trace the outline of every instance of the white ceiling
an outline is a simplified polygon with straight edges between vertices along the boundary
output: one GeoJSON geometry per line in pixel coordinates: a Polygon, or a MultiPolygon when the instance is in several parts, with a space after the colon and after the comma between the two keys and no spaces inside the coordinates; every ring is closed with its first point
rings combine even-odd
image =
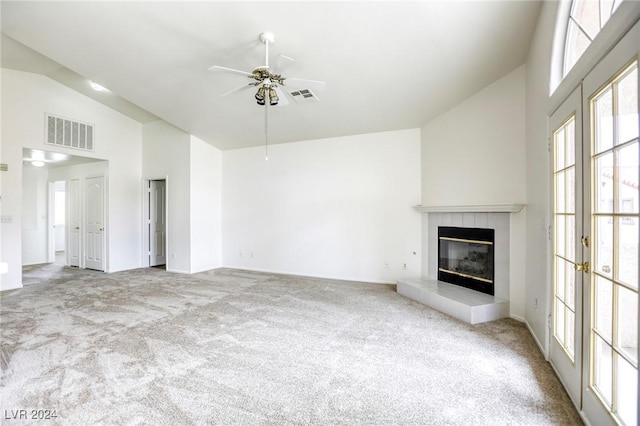
{"type": "Polygon", "coordinates": [[[3,40],[2,67],[45,73],[75,88],[86,88],[86,79],[94,80],[111,90],[112,94],[91,95],[116,109],[129,108],[125,113],[141,122],[160,118],[224,150],[264,144],[264,108],[255,104],[253,89],[221,98],[221,94],[246,82],[245,77],[207,71],[213,64],[249,71],[264,63],[264,46],[258,39],[260,32],[271,31],[276,36],[270,55],[272,65],[279,53],[297,59],[281,71],[284,76],[327,81],[327,90],[317,93],[321,102],[269,108],[269,143],[278,143],[418,127],[524,63],[541,4],[531,1],[318,2],[213,2],[15,2],[2,0],[1,9],[3,40]]]}

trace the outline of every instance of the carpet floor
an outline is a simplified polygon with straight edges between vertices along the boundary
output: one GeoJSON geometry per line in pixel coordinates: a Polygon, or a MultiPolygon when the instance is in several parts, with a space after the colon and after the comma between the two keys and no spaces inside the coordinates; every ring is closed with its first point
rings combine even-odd
{"type": "Polygon", "coordinates": [[[25,267],[25,288],[0,293],[1,321],[0,383],[2,424],[138,425],[147,424],[225,424],[510,425],[570,425],[582,423],[572,403],[524,325],[511,318],[477,325],[466,324],[396,294],[395,286],[298,277],[225,269],[190,275],[175,274],[152,268],[108,274],[65,267],[25,267]],[[56,418],[48,422],[31,421],[32,410],[55,410],[56,418]],[[27,410],[28,420],[6,419],[19,410],[27,410]]]}

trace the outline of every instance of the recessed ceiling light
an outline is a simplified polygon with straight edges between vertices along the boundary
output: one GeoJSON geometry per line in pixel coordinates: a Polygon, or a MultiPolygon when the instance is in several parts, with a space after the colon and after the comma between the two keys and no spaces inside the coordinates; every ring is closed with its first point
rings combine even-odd
{"type": "Polygon", "coordinates": [[[90,81],[89,83],[92,89],[96,91],[102,92],[106,92],[109,90],[107,89],[94,81],[90,81]]]}
{"type": "Polygon", "coordinates": [[[35,167],[42,167],[46,164],[42,161],[32,161],[31,164],[35,167]]]}

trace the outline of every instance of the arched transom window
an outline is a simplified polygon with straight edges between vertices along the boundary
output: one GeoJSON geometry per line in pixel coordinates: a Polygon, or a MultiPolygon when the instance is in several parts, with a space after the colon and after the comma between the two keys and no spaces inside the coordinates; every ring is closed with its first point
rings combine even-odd
{"type": "Polygon", "coordinates": [[[623,0],[573,0],[570,10],[567,26],[564,54],[563,71],[563,77],[567,75],[568,73],[600,31],[623,0]]]}

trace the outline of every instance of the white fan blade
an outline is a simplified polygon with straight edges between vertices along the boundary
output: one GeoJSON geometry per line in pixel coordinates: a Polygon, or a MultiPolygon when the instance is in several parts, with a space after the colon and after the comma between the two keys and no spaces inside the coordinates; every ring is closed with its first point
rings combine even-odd
{"type": "Polygon", "coordinates": [[[289,99],[281,89],[280,87],[276,87],[275,90],[278,96],[279,100],[277,106],[285,106],[289,104],[289,99]]]}
{"type": "Polygon", "coordinates": [[[274,72],[281,74],[288,69],[289,65],[290,65],[295,62],[295,59],[291,57],[281,54],[276,58],[276,63],[274,68],[274,72]]]}
{"type": "Polygon", "coordinates": [[[247,83],[249,84],[243,84],[243,85],[233,89],[220,95],[222,97],[224,97],[233,93],[242,91],[256,86],[252,83],[247,83]]]}
{"type": "Polygon", "coordinates": [[[294,78],[286,78],[284,82],[286,86],[294,88],[306,89],[317,90],[324,90],[326,86],[326,82],[322,81],[304,79],[294,78]]]}
{"type": "Polygon", "coordinates": [[[237,74],[253,78],[255,76],[251,73],[235,69],[219,66],[213,66],[208,69],[211,71],[220,71],[230,73],[237,74]]]}

